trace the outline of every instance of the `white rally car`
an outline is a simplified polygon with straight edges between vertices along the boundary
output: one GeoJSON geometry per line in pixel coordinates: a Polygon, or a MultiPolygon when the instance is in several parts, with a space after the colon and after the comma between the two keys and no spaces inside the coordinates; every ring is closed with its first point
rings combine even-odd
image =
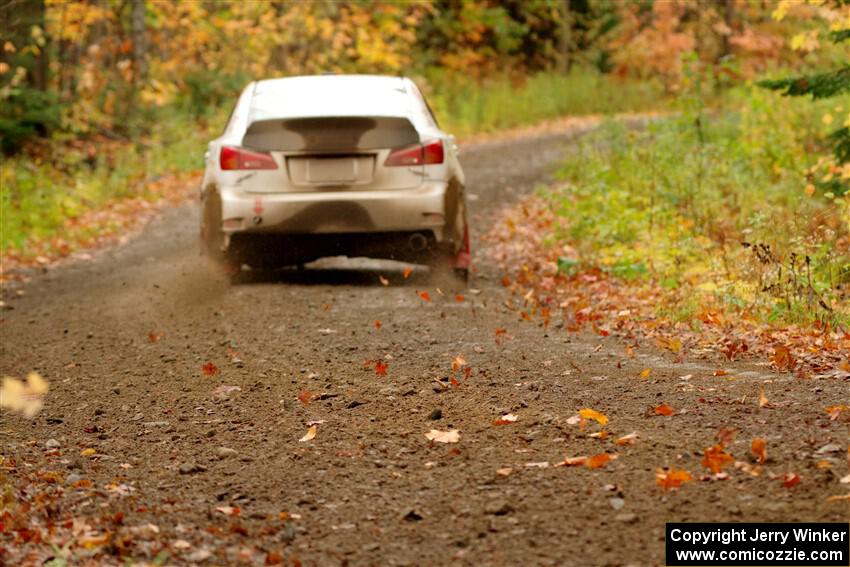
{"type": "Polygon", "coordinates": [[[421,92],[409,78],[359,75],[318,75],[264,80],[250,83],[240,95],[223,134],[209,144],[203,181],[201,233],[206,252],[233,265],[248,265],[259,269],[303,264],[324,256],[363,256],[426,264],[437,270],[446,268],[466,282],[471,262],[464,179],[453,137],[440,129],[421,92]]]}

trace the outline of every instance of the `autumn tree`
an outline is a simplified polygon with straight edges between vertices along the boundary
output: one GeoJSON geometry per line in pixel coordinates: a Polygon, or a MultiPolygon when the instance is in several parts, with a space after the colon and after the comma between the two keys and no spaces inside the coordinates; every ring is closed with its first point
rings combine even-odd
{"type": "MultiPolygon", "coordinates": [[[[846,63],[835,69],[823,72],[806,74],[788,78],[760,81],[760,85],[766,88],[778,91],[787,96],[810,96],[814,100],[836,97],[850,92],[850,64],[846,63]]],[[[813,179],[824,190],[840,196],[850,191],[850,114],[847,119],[840,127],[829,134],[828,138],[836,164],[831,167],[827,164],[827,173],[819,179],[813,179]]],[[[829,41],[838,44],[850,41],[850,27],[842,27],[842,22],[850,22],[850,3],[846,3],[842,0],[836,0],[831,3],[832,14],[825,16],[829,21],[834,22],[828,34],[829,41]]],[[[798,45],[807,40],[811,41],[818,34],[810,32],[795,40],[798,45]]],[[[776,16],[779,20],[785,15],[780,11],[776,16]]]]}
{"type": "Polygon", "coordinates": [[[24,140],[35,135],[44,135],[59,123],[56,93],[48,87],[48,38],[45,33],[45,19],[46,9],[44,0],[1,0],[0,5],[0,28],[4,31],[0,54],[0,148],[5,153],[12,151],[24,140]]]}

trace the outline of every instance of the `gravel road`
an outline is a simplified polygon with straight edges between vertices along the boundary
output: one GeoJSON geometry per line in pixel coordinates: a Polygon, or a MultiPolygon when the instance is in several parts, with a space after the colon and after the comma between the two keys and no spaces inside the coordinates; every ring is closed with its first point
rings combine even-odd
{"type": "MultiPolygon", "coordinates": [[[[671,356],[646,347],[630,360],[618,339],[574,334],[521,320],[503,305],[508,295],[480,240],[502,207],[546,180],[583,130],[568,129],[525,138],[476,143],[461,149],[467,175],[478,271],[469,290],[438,293],[422,272],[403,280],[400,268],[372,262],[325,262],[306,270],[230,286],[197,256],[197,202],[170,210],[127,244],[97,254],[94,260],[62,266],[35,277],[2,315],[2,374],[21,376],[36,369],[51,383],[44,410],[32,421],[4,412],[0,416],[0,439],[7,483],[37,470],[58,470],[66,489],[50,514],[84,518],[96,533],[112,533],[108,547],[74,548],[78,560],[107,551],[147,560],[167,552],[167,563],[246,564],[298,559],[303,565],[663,565],[666,521],[848,521],[847,502],[826,503],[826,496],[846,492],[848,420],[830,420],[823,407],[849,400],[846,380],[801,381],[754,365],[724,365],[730,375],[713,378],[716,360],[673,361],[671,356]],[[728,467],[729,479],[709,478],[699,461],[721,426],[741,430],[728,449],[745,467],[728,467]],[[582,408],[594,408],[608,416],[609,439],[594,438],[569,419],[582,408]],[[687,469],[696,479],[675,492],[656,488],[655,470],[667,466],[687,469]],[[556,467],[565,457],[609,452],[620,457],[601,468],[556,467]],[[767,439],[769,459],[756,476],[742,469],[755,466],[748,447],[754,437],[767,439]],[[460,353],[472,370],[468,378],[456,371],[459,387],[449,386],[452,360],[460,353]],[[429,443],[425,432],[459,430],[458,444],[429,443]],[[662,402],[675,408],[675,416],[646,416],[662,402]],[[611,440],[637,431],[636,444],[616,447],[611,440]],[[388,365],[385,377],[363,363],[380,359],[388,365]],[[793,489],[782,486],[788,471],[802,479],[793,489]],[[493,425],[506,412],[519,416],[515,424],[493,425]],[[756,403],[760,386],[771,401],[766,408],[756,403]],[[313,440],[301,441],[311,422],[317,423],[313,440]],[[646,366],[654,369],[650,380],[635,379],[646,366]],[[213,377],[201,370],[209,361],[219,370],[213,377]],[[497,345],[495,329],[507,330],[497,345]]],[[[42,557],[46,549],[5,530],[0,535],[8,564],[42,557]]]]}

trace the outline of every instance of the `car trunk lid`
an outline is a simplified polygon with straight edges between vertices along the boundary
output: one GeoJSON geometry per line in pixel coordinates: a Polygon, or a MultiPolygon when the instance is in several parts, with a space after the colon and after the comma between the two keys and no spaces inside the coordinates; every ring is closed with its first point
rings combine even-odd
{"type": "Polygon", "coordinates": [[[417,143],[420,135],[406,118],[384,117],[322,117],[268,120],[251,123],[243,139],[242,146],[252,150],[271,153],[282,166],[278,170],[259,171],[241,181],[245,191],[260,193],[409,189],[417,187],[423,182],[424,174],[422,164],[405,167],[384,167],[384,162],[392,149],[417,143]]]}

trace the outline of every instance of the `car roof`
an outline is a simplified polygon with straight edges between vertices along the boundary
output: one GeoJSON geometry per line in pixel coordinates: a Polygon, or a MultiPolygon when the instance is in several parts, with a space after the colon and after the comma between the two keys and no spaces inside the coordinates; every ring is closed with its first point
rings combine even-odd
{"type": "Polygon", "coordinates": [[[329,75],[300,76],[257,81],[255,85],[249,112],[249,122],[270,119],[305,117],[375,116],[411,117],[411,102],[404,78],[378,75],[329,75]]]}

